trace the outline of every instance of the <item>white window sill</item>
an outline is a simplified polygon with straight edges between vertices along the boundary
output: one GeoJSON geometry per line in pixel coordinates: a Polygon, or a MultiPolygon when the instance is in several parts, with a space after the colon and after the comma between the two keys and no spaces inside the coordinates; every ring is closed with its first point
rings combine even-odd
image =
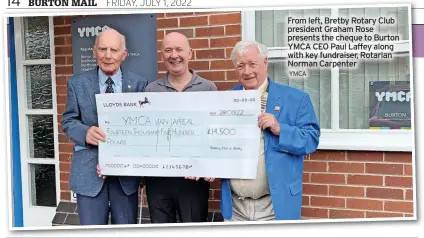
{"type": "Polygon", "coordinates": [[[348,150],[371,151],[389,151],[412,152],[414,147],[413,129],[409,130],[340,130],[322,129],[318,149],[333,150],[348,150]]]}

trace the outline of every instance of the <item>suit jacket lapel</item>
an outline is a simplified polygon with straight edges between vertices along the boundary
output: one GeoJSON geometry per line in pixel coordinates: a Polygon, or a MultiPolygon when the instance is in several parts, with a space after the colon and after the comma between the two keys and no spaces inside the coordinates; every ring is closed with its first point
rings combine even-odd
{"type": "Polygon", "coordinates": [[[122,78],[122,93],[133,92],[135,92],[136,88],[136,84],[135,86],[136,81],[134,80],[132,80],[132,78],[128,76],[128,74],[124,72],[124,71],[121,66],[122,78]]]}
{"type": "MultiPolygon", "coordinates": [[[[278,90],[274,82],[269,78],[268,79],[268,90],[267,88],[268,96],[265,113],[266,112],[272,114],[273,114],[278,121],[278,118],[282,109],[282,97],[281,92],[278,92],[278,90]]],[[[273,136],[272,132],[268,131],[267,130],[264,134],[265,151],[267,151],[267,147],[269,143],[271,136],[273,136]]]]}
{"type": "Polygon", "coordinates": [[[95,95],[98,94],[100,94],[100,90],[98,74],[98,66],[95,71],[94,69],[90,75],[89,74],[89,79],[85,81],[86,85],[86,87],[89,97],[91,103],[95,110],[96,112],[97,110],[95,95]]]}

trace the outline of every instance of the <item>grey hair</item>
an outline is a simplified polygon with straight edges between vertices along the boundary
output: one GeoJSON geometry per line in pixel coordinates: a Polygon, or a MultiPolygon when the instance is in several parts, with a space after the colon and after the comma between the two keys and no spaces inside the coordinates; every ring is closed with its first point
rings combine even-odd
{"type": "Polygon", "coordinates": [[[259,54],[262,58],[267,58],[268,56],[268,51],[266,46],[262,44],[255,41],[239,41],[234,47],[231,53],[230,60],[235,64],[236,57],[239,55],[243,55],[250,47],[254,47],[258,50],[259,54]]]}

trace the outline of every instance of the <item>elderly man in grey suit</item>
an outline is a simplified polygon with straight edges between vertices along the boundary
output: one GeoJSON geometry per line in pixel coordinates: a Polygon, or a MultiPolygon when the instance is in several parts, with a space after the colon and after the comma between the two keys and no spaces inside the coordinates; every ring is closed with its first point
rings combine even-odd
{"type": "Polygon", "coordinates": [[[95,95],[101,93],[116,93],[143,92],[147,84],[147,80],[122,68],[121,64],[125,59],[128,53],[125,44],[125,37],[113,29],[108,29],[97,36],[93,51],[97,61],[98,67],[92,71],[84,72],[69,79],[67,83],[67,102],[65,111],[63,115],[62,128],[64,132],[75,144],[70,175],[70,189],[77,194],[77,205],[81,225],[108,225],[110,211],[112,224],[135,224],[137,220],[138,196],[137,192],[140,184],[140,177],[134,177],[98,176],[97,170],[98,160],[98,141],[105,141],[105,135],[98,126],[98,122],[95,95]]]}

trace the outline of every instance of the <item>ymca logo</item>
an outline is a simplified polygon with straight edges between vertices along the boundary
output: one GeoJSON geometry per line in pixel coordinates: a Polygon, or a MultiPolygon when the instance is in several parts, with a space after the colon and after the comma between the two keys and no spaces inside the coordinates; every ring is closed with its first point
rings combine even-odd
{"type": "Polygon", "coordinates": [[[80,37],[94,37],[98,35],[99,35],[99,33],[106,30],[110,28],[106,25],[102,27],[101,26],[89,27],[84,27],[78,28],[78,30],[80,37]]]}

